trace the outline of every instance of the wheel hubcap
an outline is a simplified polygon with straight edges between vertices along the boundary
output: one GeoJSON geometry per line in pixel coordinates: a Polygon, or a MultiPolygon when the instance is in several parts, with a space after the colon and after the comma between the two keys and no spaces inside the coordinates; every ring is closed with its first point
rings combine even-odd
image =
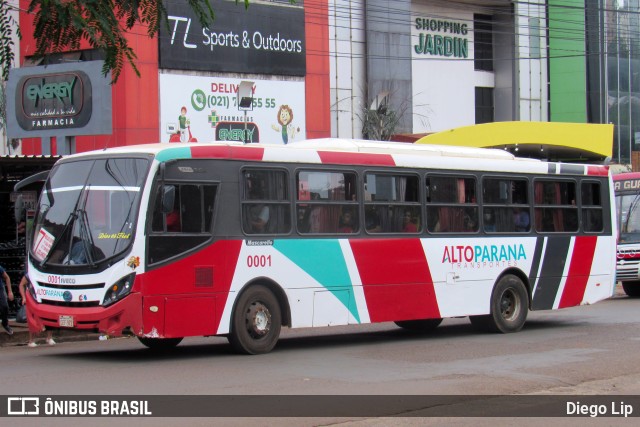
{"type": "Polygon", "coordinates": [[[512,289],[507,289],[502,295],[500,302],[501,316],[506,320],[512,320],[518,315],[519,309],[519,303],[517,297],[512,289]]]}
{"type": "Polygon", "coordinates": [[[247,320],[247,329],[251,336],[255,338],[259,338],[265,336],[269,332],[271,324],[271,315],[267,307],[263,304],[259,302],[255,302],[248,308],[246,320],[247,320]]]}

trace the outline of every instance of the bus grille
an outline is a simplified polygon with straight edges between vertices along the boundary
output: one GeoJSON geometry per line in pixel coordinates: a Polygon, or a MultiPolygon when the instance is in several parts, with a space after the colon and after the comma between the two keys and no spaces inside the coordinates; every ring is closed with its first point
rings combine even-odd
{"type": "Polygon", "coordinates": [[[105,283],[88,284],[79,285],[75,285],[71,284],[72,285],[53,284],[42,282],[38,282],[38,285],[42,287],[54,289],[73,290],[80,290],[101,289],[105,287],[105,283]]]}
{"type": "Polygon", "coordinates": [[[639,270],[640,262],[637,260],[631,260],[627,259],[621,260],[619,259],[617,263],[616,270],[616,280],[639,280],[640,278],[639,270]]]}
{"type": "Polygon", "coordinates": [[[45,304],[64,307],[96,307],[100,305],[100,301],[70,301],[72,302],[59,301],[43,299],[41,303],[45,304]]]}

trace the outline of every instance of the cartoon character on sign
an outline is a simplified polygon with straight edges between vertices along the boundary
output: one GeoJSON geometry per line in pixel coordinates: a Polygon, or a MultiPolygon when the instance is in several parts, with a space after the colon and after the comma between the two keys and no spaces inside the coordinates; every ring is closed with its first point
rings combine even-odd
{"type": "Polygon", "coordinates": [[[197,142],[197,139],[192,136],[190,129],[190,120],[186,117],[187,109],[184,105],[181,109],[181,112],[178,118],[179,125],[176,133],[171,135],[169,142],[197,142]]]}
{"type": "Polygon", "coordinates": [[[281,105],[278,111],[277,116],[277,120],[279,125],[272,125],[272,129],[277,132],[281,132],[282,136],[283,143],[286,144],[289,142],[289,138],[293,139],[296,133],[301,130],[292,125],[293,117],[293,112],[291,108],[287,105],[281,105]]]}

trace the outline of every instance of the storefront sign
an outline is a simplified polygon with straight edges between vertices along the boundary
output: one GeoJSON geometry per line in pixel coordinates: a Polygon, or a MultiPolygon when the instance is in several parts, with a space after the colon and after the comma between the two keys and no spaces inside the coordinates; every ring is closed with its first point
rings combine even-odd
{"type": "Polygon", "coordinates": [[[414,45],[415,54],[420,54],[444,57],[463,58],[468,58],[468,42],[467,35],[469,30],[467,24],[463,22],[440,19],[420,18],[416,18],[415,23],[415,29],[421,32],[418,35],[418,43],[414,45]]]}
{"type": "Polygon", "coordinates": [[[215,2],[215,19],[210,27],[203,28],[191,9],[184,7],[184,1],[168,0],[164,2],[167,10],[169,26],[160,25],[160,68],[172,69],[270,74],[281,75],[304,76],[306,72],[304,29],[304,10],[300,7],[295,7],[272,4],[251,3],[247,10],[244,6],[244,2],[225,1],[215,2]]]}
{"type": "Polygon", "coordinates": [[[253,80],[252,107],[248,112],[238,109],[237,92],[242,79],[168,74],[160,74],[160,91],[161,125],[165,135],[160,137],[162,142],[191,142],[236,141],[257,143],[261,142],[283,144],[305,139],[306,135],[305,122],[305,87],[303,81],[253,80]]]}
{"type": "Polygon", "coordinates": [[[23,77],[18,81],[16,95],[16,105],[22,107],[17,109],[16,119],[21,128],[28,131],[35,130],[62,129],[84,127],[91,118],[92,111],[91,94],[91,82],[87,74],[81,71],[63,73],[45,74],[23,77]]]}

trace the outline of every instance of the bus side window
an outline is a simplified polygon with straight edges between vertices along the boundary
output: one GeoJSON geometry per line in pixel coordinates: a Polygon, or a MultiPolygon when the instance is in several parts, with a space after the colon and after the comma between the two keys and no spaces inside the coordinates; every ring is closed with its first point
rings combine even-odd
{"type": "Polygon", "coordinates": [[[288,180],[286,171],[275,169],[244,169],[242,175],[244,192],[242,196],[242,229],[247,234],[288,234],[291,229],[291,221],[290,217],[291,207],[289,196],[288,180]]]}
{"type": "Polygon", "coordinates": [[[582,219],[584,232],[603,232],[603,211],[601,199],[600,186],[600,182],[582,182],[581,187],[582,219]]]}
{"type": "Polygon", "coordinates": [[[179,186],[165,186],[158,187],[156,195],[152,219],[152,232],[179,231],[180,225],[179,186]],[[167,201],[162,196],[170,193],[166,190],[171,187],[174,187],[173,196],[173,207],[169,212],[165,212],[168,208],[162,204],[166,205],[167,201]]]}
{"type": "Polygon", "coordinates": [[[528,181],[524,179],[513,179],[502,177],[485,177],[483,180],[483,217],[484,229],[486,232],[511,233],[527,233],[531,231],[531,219],[528,192],[528,181]]]}
{"type": "Polygon", "coordinates": [[[199,232],[203,231],[203,222],[202,199],[200,191],[200,186],[194,185],[183,185],[181,189],[182,200],[181,204],[182,222],[182,232],[199,232]]]}
{"type": "Polygon", "coordinates": [[[152,227],[149,237],[149,264],[158,263],[173,257],[190,251],[210,239],[213,225],[213,216],[215,212],[216,185],[211,184],[188,184],[184,183],[172,185],[168,184],[164,187],[173,187],[171,200],[166,200],[164,208],[161,195],[164,189],[160,187],[154,203],[154,210],[152,214],[152,227]],[[173,200],[173,205],[169,204],[173,200]]]}
{"type": "Polygon", "coordinates": [[[575,182],[567,181],[556,181],[543,179],[539,179],[534,182],[535,222],[536,231],[543,232],[573,232],[578,230],[578,210],[576,204],[575,182]]]}

